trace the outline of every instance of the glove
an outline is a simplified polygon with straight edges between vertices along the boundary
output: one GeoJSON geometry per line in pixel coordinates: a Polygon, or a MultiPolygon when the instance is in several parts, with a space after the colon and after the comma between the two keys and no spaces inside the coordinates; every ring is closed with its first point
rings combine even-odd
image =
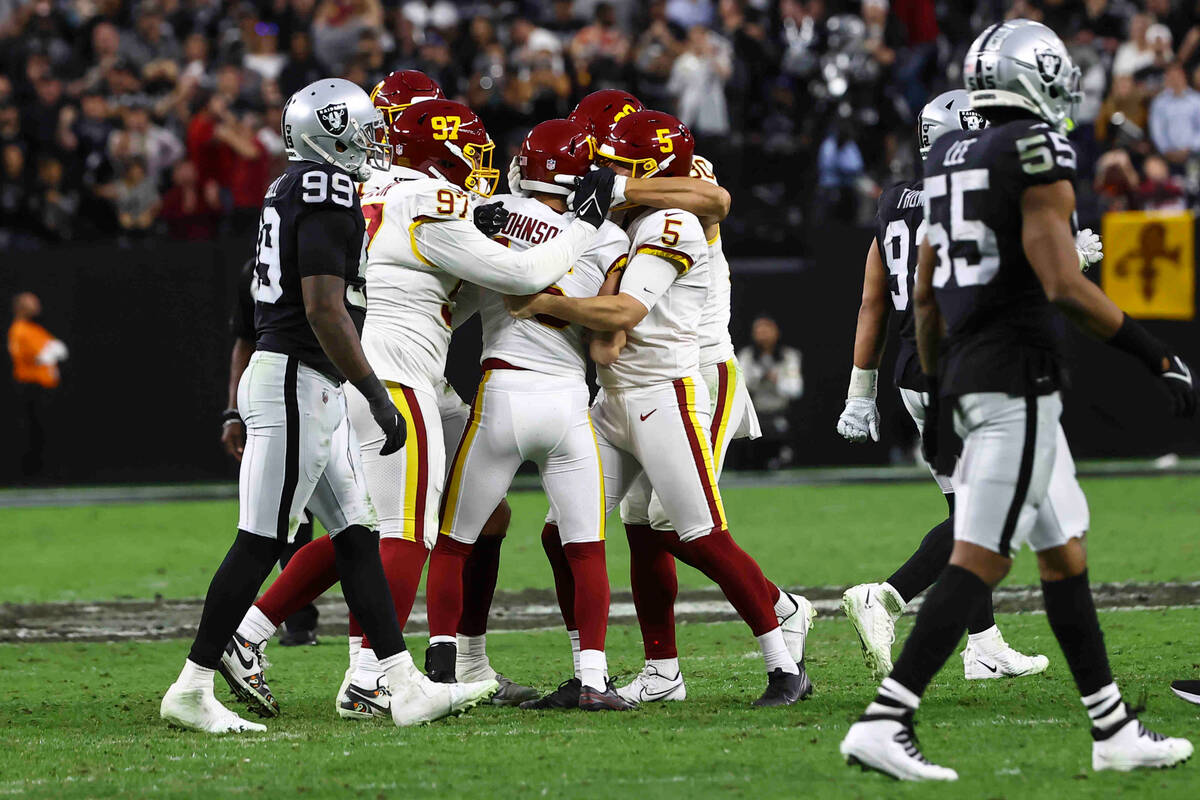
{"type": "Polygon", "coordinates": [[[615,173],[609,168],[603,167],[589,172],[577,182],[571,209],[578,218],[599,229],[605,220],[612,202],[615,173]]]}
{"type": "Polygon", "coordinates": [[[1084,272],[1092,265],[1103,259],[1103,252],[1101,238],[1090,229],[1083,229],[1078,232],[1075,239],[1075,246],[1079,257],[1080,269],[1084,272]]]}
{"type": "Polygon", "coordinates": [[[474,224],[486,237],[492,238],[502,232],[510,214],[500,201],[476,206],[474,213],[474,224]]]}
{"type": "Polygon", "coordinates": [[[837,423],[837,432],[844,438],[852,442],[859,443],[866,441],[869,436],[872,441],[879,442],[879,416],[875,399],[866,397],[848,397],[846,401],[845,407],[837,423]]]}
{"type": "Polygon", "coordinates": [[[359,390],[367,400],[373,418],[383,431],[385,436],[384,444],[379,455],[386,456],[396,452],[404,445],[407,435],[406,423],[382,384],[372,371],[365,377],[353,382],[355,388],[359,390]]]}
{"type": "Polygon", "coordinates": [[[1159,377],[1165,385],[1172,399],[1175,416],[1191,417],[1195,414],[1197,406],[1197,398],[1191,371],[1181,358],[1171,354],[1168,358],[1170,365],[1167,370],[1161,373],[1159,377]]]}
{"type": "MultiPolygon", "coordinates": [[[[627,202],[625,192],[628,176],[615,175],[612,194],[611,207],[619,207],[627,202]]],[[[583,177],[566,175],[555,175],[555,182],[561,185],[571,187],[572,191],[568,193],[566,200],[569,209],[574,206],[575,191],[583,177]]]]}
{"type": "Polygon", "coordinates": [[[509,193],[519,196],[526,197],[530,195],[520,187],[520,182],[521,176],[518,161],[518,156],[514,156],[510,162],[508,170],[507,177],[509,188],[509,193]]]}
{"type": "Polygon", "coordinates": [[[926,462],[932,467],[938,463],[939,439],[940,398],[936,378],[927,376],[928,391],[923,397],[925,407],[924,420],[922,428],[922,454],[926,462]]]}

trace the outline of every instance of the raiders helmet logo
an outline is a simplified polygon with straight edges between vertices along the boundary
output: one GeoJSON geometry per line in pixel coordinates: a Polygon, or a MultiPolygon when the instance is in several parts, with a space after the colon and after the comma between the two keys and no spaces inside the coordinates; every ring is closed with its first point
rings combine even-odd
{"type": "Polygon", "coordinates": [[[348,111],[345,103],[332,103],[319,109],[315,113],[322,127],[332,136],[340,136],[345,132],[348,126],[348,111]]]}
{"type": "Polygon", "coordinates": [[[556,167],[556,159],[551,158],[547,159],[546,166],[547,169],[553,171],[556,167]]]}
{"type": "Polygon", "coordinates": [[[1063,63],[1063,59],[1061,55],[1048,51],[1043,50],[1035,52],[1035,56],[1038,72],[1044,83],[1051,83],[1055,81],[1058,76],[1063,63]]]}
{"type": "Polygon", "coordinates": [[[960,126],[963,130],[970,131],[977,131],[986,128],[986,121],[982,115],[974,109],[959,109],[959,118],[960,126]]]}

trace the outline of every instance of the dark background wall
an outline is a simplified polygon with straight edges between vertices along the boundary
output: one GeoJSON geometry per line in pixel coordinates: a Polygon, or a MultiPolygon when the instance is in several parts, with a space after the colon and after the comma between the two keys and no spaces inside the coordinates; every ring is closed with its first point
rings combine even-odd
{"type": "MultiPolygon", "coordinates": [[[[33,290],[44,300],[44,324],[71,348],[53,410],[55,424],[46,458],[53,467],[48,482],[165,481],[230,478],[236,471],[218,446],[219,412],[224,408],[230,339],[226,322],[238,270],[250,246],[240,241],[208,244],[161,244],[145,249],[105,246],[7,254],[0,275],[0,318],[6,330],[10,320],[9,299],[16,291],[33,290]]],[[[868,231],[830,226],[807,247],[805,259],[739,260],[733,251],[733,335],[739,347],[746,342],[752,316],[765,312],[779,320],[786,342],[802,350],[806,392],[795,408],[797,461],[803,464],[884,463],[893,440],[908,438],[908,423],[893,391],[879,393],[885,441],[867,446],[848,446],[834,431],[846,389],[868,231]]],[[[1074,386],[1068,394],[1064,420],[1076,457],[1155,456],[1168,452],[1200,455],[1200,425],[1170,420],[1166,396],[1134,361],[1073,333],[1074,386]]],[[[460,392],[469,399],[477,379],[478,321],[458,331],[448,373],[460,392]]],[[[0,384],[0,483],[16,480],[15,426],[10,366],[4,358],[5,379],[0,384]]],[[[1200,325],[1194,322],[1147,323],[1151,330],[1177,348],[1195,366],[1200,365],[1200,325]]],[[[891,347],[883,370],[890,376],[891,347]]]]}

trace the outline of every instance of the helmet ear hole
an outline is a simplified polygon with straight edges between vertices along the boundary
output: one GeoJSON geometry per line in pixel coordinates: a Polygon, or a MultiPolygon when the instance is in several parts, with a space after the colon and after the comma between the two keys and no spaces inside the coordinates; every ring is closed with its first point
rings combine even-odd
{"type": "Polygon", "coordinates": [[[346,152],[348,148],[347,148],[346,144],[339,140],[340,141],[335,142],[335,150],[340,153],[346,152]]]}

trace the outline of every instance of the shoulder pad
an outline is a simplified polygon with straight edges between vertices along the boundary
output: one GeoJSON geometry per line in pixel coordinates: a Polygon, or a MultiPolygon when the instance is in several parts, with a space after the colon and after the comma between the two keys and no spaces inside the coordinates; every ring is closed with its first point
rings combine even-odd
{"type": "Polygon", "coordinates": [[[410,189],[414,203],[413,207],[414,217],[429,220],[445,220],[468,219],[472,204],[470,193],[453,185],[446,181],[434,179],[412,181],[410,189]]]}

